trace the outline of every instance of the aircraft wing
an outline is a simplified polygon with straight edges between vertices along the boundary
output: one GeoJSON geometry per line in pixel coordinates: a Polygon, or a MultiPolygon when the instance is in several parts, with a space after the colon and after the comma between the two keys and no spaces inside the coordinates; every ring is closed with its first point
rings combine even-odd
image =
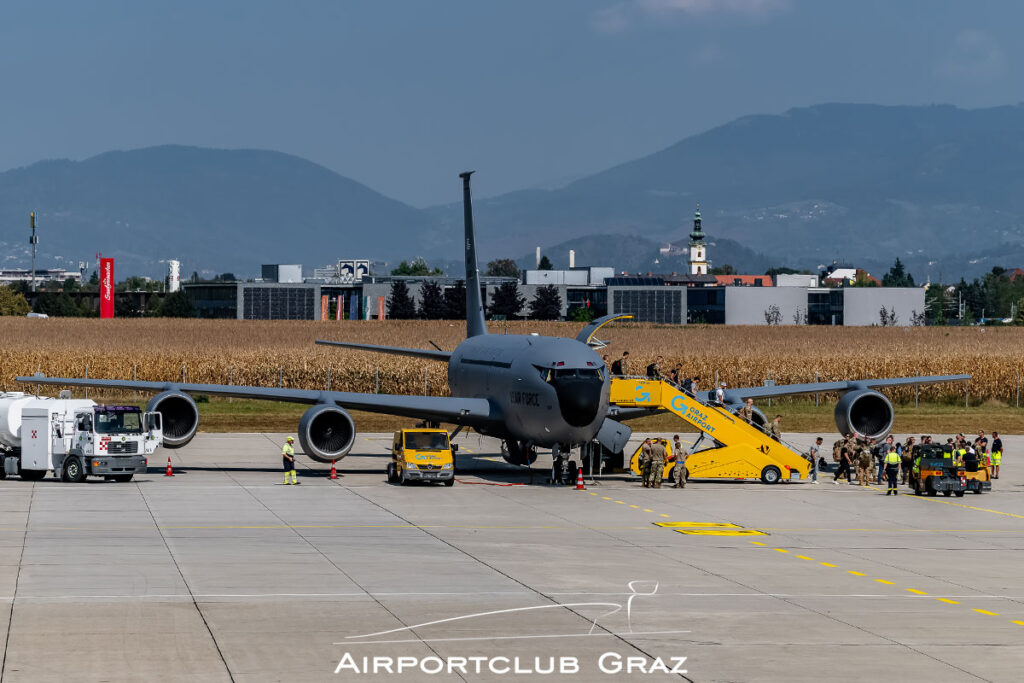
{"type": "Polygon", "coordinates": [[[451,352],[436,350],[417,349],[411,348],[359,343],[324,340],[314,340],[317,345],[328,345],[359,350],[378,352],[393,355],[408,356],[446,362],[450,359],[451,352]]]}
{"type": "Polygon", "coordinates": [[[495,419],[494,410],[487,399],[377,394],[268,387],[124,380],[61,378],[34,375],[16,378],[21,383],[100,388],[113,388],[147,392],[180,391],[190,394],[206,394],[239,398],[282,401],[306,404],[332,403],[349,409],[472,426],[487,423],[495,419]]]}
{"type": "Polygon", "coordinates": [[[783,385],[772,385],[759,387],[727,388],[725,397],[727,403],[742,403],[748,398],[759,399],[822,392],[843,392],[859,389],[875,389],[887,387],[927,384],[969,380],[971,375],[941,375],[937,376],[927,376],[854,380],[783,385]]]}

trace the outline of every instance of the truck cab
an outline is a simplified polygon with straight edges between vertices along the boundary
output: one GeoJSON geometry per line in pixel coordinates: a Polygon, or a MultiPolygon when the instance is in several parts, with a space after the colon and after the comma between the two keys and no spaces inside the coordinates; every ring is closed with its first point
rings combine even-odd
{"type": "Polygon", "coordinates": [[[415,481],[430,482],[441,482],[448,486],[454,485],[454,453],[459,448],[451,443],[448,432],[438,428],[417,428],[415,429],[404,429],[394,433],[392,452],[392,461],[387,467],[388,481],[405,485],[415,481]]]}
{"type": "Polygon", "coordinates": [[[966,473],[963,463],[958,462],[950,446],[935,444],[920,446],[915,458],[908,483],[916,495],[936,496],[940,491],[945,496],[955,495],[959,498],[963,496],[968,487],[966,473]]]}

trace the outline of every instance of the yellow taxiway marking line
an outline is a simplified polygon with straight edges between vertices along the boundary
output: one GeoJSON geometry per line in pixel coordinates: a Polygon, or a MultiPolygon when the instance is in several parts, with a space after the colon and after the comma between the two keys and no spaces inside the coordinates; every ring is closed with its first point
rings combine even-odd
{"type": "Polygon", "coordinates": [[[675,528],[679,527],[688,528],[732,528],[737,529],[742,528],[735,524],[723,522],[654,522],[656,526],[675,528]]]}
{"type": "Polygon", "coordinates": [[[603,500],[607,500],[609,501],[614,500],[610,497],[602,497],[603,500]]]}
{"type": "Polygon", "coordinates": [[[961,603],[959,602],[954,600],[943,598],[936,598],[936,600],[949,604],[957,605],[961,603]]]}
{"type": "Polygon", "coordinates": [[[625,504],[624,501],[618,500],[613,501],[617,504],[625,504]]]}
{"type": "Polygon", "coordinates": [[[644,512],[653,513],[653,510],[649,509],[643,509],[644,512]]]}
{"type": "Polygon", "coordinates": [[[635,509],[639,509],[639,506],[634,504],[630,504],[629,507],[635,509]]]}
{"type": "Polygon", "coordinates": [[[895,582],[890,581],[882,579],[875,579],[875,581],[883,584],[890,585],[895,585],[895,582]]]}
{"type": "Polygon", "coordinates": [[[837,565],[825,562],[820,562],[819,564],[826,567],[833,568],[837,568],[837,565]]]}
{"type": "Polygon", "coordinates": [[[923,591],[911,588],[906,588],[903,590],[920,595],[928,595],[928,593],[923,591]]]}
{"type": "Polygon", "coordinates": [[[973,608],[972,611],[974,611],[978,613],[990,616],[1000,616],[998,615],[1000,614],[989,611],[981,609],[973,608]]]}
{"type": "Polygon", "coordinates": [[[726,536],[735,536],[766,535],[761,532],[756,530],[739,528],[724,528],[720,527],[710,528],[674,528],[676,532],[687,535],[726,536]]]}
{"type": "Polygon", "coordinates": [[[664,518],[668,518],[671,516],[663,513],[659,515],[664,518]]]}
{"type": "Polygon", "coordinates": [[[788,553],[789,551],[785,549],[777,548],[775,548],[776,551],[782,553],[788,553]]]}
{"type": "Polygon", "coordinates": [[[813,558],[801,555],[796,555],[797,558],[800,559],[808,561],[813,561],[813,558]]]}
{"type": "Polygon", "coordinates": [[[1024,621],[1015,620],[1011,622],[1018,625],[1024,626],[1024,621]]]}
{"type": "Polygon", "coordinates": [[[750,541],[751,544],[754,544],[760,546],[766,546],[767,544],[762,542],[756,541],[750,541]]]}
{"type": "MultiPolygon", "coordinates": [[[[1021,519],[1024,519],[1024,515],[1006,512],[959,503],[927,497],[912,496],[915,500],[919,500],[927,502],[945,504],[972,510],[979,511],[1021,519]]],[[[883,490],[874,486],[870,486],[871,490],[880,491],[883,490]]]]}
{"type": "Polygon", "coordinates": [[[866,574],[858,571],[852,570],[848,570],[847,573],[857,576],[866,576],[866,574]]]}
{"type": "Polygon", "coordinates": [[[597,496],[597,493],[593,492],[589,492],[589,495],[596,496],[597,496]]]}

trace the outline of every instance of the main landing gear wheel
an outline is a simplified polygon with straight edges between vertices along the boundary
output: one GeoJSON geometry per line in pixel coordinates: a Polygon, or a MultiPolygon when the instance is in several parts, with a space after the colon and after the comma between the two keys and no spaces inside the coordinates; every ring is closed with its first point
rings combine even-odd
{"type": "Polygon", "coordinates": [[[771,465],[763,468],[761,475],[761,481],[766,484],[777,484],[781,479],[781,472],[778,467],[771,465]]]}

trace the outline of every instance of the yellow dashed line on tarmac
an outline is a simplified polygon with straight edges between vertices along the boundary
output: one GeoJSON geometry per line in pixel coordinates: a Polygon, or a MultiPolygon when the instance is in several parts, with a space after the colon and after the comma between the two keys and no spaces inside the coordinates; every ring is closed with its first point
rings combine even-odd
{"type": "Polygon", "coordinates": [[[639,506],[634,504],[630,504],[629,507],[635,509],[639,509],[639,506]]]}
{"type": "Polygon", "coordinates": [[[668,518],[671,516],[663,513],[659,515],[664,518],[668,518]]]}
{"type": "Polygon", "coordinates": [[[649,509],[643,509],[644,512],[653,513],[653,510],[649,509]]]}
{"type": "MultiPolygon", "coordinates": [[[[978,608],[970,608],[976,613],[988,616],[1000,616],[1000,613],[978,608]]],[[[903,588],[904,591],[917,595],[924,596],[930,595],[927,592],[912,588],[903,588]]],[[[947,598],[935,598],[936,600],[947,604],[956,605],[960,605],[961,602],[947,598]]],[[[885,585],[896,586],[895,582],[884,579],[874,579],[875,582],[885,585]]],[[[847,570],[847,573],[855,576],[866,577],[866,573],[854,570],[847,570]]],[[[793,554],[793,557],[807,561],[813,561],[813,558],[802,555],[793,554]]],[[[775,551],[784,554],[789,554],[790,550],[782,548],[771,548],[775,551]]],[[[820,565],[827,567],[835,568],[838,566],[827,562],[819,562],[820,565]]],[[[1024,626],[1024,620],[1010,620],[1014,625],[1024,626]]],[[[766,546],[767,544],[755,541],[749,541],[753,544],[761,546],[766,546]]]]}
{"type": "Polygon", "coordinates": [[[602,497],[603,500],[605,500],[609,501],[614,500],[610,497],[602,497]]]}

